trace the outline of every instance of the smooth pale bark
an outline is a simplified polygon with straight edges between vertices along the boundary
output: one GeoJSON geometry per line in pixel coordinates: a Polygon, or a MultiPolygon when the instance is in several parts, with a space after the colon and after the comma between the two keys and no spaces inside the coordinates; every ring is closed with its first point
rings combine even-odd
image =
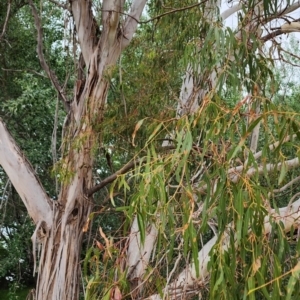
{"type": "MultiPolygon", "coordinates": [[[[286,160],[286,161],[275,164],[270,163],[265,165],[260,165],[256,167],[253,167],[249,168],[243,176],[245,176],[250,177],[255,175],[256,174],[261,174],[265,171],[269,173],[270,172],[274,170],[280,171],[283,166],[288,170],[292,169],[299,166],[299,159],[297,158],[292,158],[294,159],[286,160]]],[[[243,171],[246,167],[247,166],[242,165],[241,166],[230,168],[227,173],[228,173],[228,179],[233,182],[237,182],[240,178],[243,171]]]]}
{"type": "Polygon", "coordinates": [[[141,291],[143,290],[141,285],[143,280],[143,276],[148,265],[156,240],[158,232],[157,227],[153,224],[149,224],[146,234],[145,240],[143,244],[141,242],[141,238],[138,223],[137,217],[135,217],[133,223],[131,227],[131,231],[129,237],[129,243],[127,257],[128,274],[128,278],[131,284],[132,296],[138,296],[141,291]]]}
{"type": "MultiPolygon", "coordinates": [[[[197,286],[202,287],[209,275],[208,266],[210,259],[210,251],[216,244],[219,237],[215,236],[208,242],[204,246],[198,254],[200,276],[197,278],[196,273],[195,265],[191,264],[179,274],[179,276],[167,287],[163,290],[164,298],[157,294],[146,298],[147,300],[176,299],[185,299],[185,294],[190,290],[194,291],[197,290],[197,286]]],[[[264,234],[267,235],[272,232],[272,222],[283,225],[283,230],[286,232],[290,231],[292,226],[294,227],[300,225],[300,199],[290,205],[279,209],[278,213],[275,209],[272,209],[268,215],[264,219],[264,234]]],[[[230,233],[231,228],[234,229],[229,223],[227,232],[225,232],[221,238],[220,247],[222,251],[226,251],[230,245],[230,233]]],[[[249,233],[252,232],[250,228],[249,233]]]]}
{"type": "Polygon", "coordinates": [[[9,133],[1,119],[0,120],[0,164],[3,168],[14,186],[25,205],[31,217],[36,224],[41,220],[45,222],[48,228],[50,228],[52,223],[52,210],[51,201],[42,187],[31,165],[25,158],[12,137],[9,133]]]}
{"type": "MultiPolygon", "coordinates": [[[[124,27],[120,28],[124,0],[104,0],[102,6],[102,28],[101,36],[97,36],[100,24],[96,24],[92,11],[92,2],[88,0],[75,0],[70,2],[71,10],[74,18],[78,39],[86,66],[87,72],[83,89],[79,91],[75,88],[75,94],[65,123],[62,165],[67,177],[63,179],[61,190],[57,201],[53,201],[47,197],[32,168],[20,151],[2,123],[0,121],[0,162],[25,204],[29,214],[33,219],[37,227],[33,235],[34,253],[36,244],[41,244],[41,253],[38,263],[38,277],[36,291],[36,299],[51,300],[77,300],[79,296],[79,286],[80,254],[84,227],[91,211],[93,202],[92,195],[87,192],[91,190],[93,184],[92,173],[94,161],[93,156],[93,149],[96,145],[99,125],[103,120],[104,108],[109,87],[108,76],[124,48],[129,44],[137,27],[138,21],[147,0],[133,0],[130,13],[126,18],[124,27]]],[[[41,24],[35,8],[33,2],[30,2],[38,35],[38,48],[41,65],[50,78],[52,73],[41,53],[41,24]]]]}

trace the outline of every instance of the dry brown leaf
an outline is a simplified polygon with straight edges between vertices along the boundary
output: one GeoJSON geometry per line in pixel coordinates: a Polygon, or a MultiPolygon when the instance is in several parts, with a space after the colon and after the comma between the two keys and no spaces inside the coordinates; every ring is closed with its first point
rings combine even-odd
{"type": "Polygon", "coordinates": [[[102,244],[102,243],[96,240],[96,246],[101,250],[105,250],[105,248],[102,244]]]}
{"type": "Polygon", "coordinates": [[[118,286],[114,287],[114,288],[111,294],[111,300],[120,300],[122,299],[122,295],[120,290],[118,286]]]}
{"type": "Polygon", "coordinates": [[[100,225],[99,230],[100,234],[103,239],[105,240],[106,248],[107,249],[105,249],[111,259],[112,259],[112,256],[110,252],[111,243],[110,242],[104,233],[100,225]]]}
{"type": "Polygon", "coordinates": [[[259,258],[258,257],[252,265],[253,272],[254,274],[260,269],[261,265],[261,259],[259,258]]]}
{"type": "Polygon", "coordinates": [[[89,227],[90,222],[90,218],[88,218],[82,230],[83,232],[87,232],[89,227]]]}

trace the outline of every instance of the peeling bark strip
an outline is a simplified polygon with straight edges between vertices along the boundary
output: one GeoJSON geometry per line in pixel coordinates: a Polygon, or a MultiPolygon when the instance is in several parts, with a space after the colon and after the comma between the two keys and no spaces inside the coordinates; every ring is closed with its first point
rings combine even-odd
{"type": "MultiPolygon", "coordinates": [[[[36,244],[41,244],[41,255],[39,259],[38,277],[36,291],[36,300],[77,300],[79,296],[79,285],[80,255],[84,226],[92,208],[92,199],[88,192],[92,187],[92,172],[94,161],[92,151],[95,141],[95,126],[102,122],[104,113],[104,107],[109,87],[109,82],[105,76],[116,63],[122,51],[130,42],[136,29],[145,4],[147,0],[133,0],[130,11],[125,20],[120,35],[121,25],[120,15],[123,14],[124,0],[104,0],[101,24],[97,24],[91,9],[92,0],[70,0],[71,11],[76,26],[77,34],[83,58],[88,70],[85,81],[78,77],[81,82],[80,92],[75,95],[70,107],[68,127],[63,130],[67,133],[64,137],[68,144],[63,158],[64,166],[70,174],[70,179],[62,183],[61,190],[57,201],[51,201],[45,193],[30,164],[23,155],[0,119],[0,162],[23,201],[30,215],[37,226],[36,230],[32,238],[34,243],[34,253],[36,244]],[[101,36],[96,35],[102,25],[101,36]],[[74,150],[73,143],[74,139],[78,146],[74,150]]],[[[32,1],[30,1],[37,31],[38,55],[42,67],[49,77],[65,103],[67,102],[55,75],[48,65],[43,54],[42,41],[42,26],[38,13],[32,1]]]]}

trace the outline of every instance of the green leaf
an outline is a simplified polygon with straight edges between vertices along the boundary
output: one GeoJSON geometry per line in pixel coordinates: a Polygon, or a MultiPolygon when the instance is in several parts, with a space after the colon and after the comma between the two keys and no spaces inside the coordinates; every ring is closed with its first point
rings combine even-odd
{"type": "Polygon", "coordinates": [[[300,273],[300,262],[298,262],[294,268],[293,267],[292,273],[289,279],[287,286],[287,295],[285,299],[287,300],[291,300],[292,298],[293,293],[295,288],[296,283],[299,281],[300,273]]]}
{"type": "Polygon", "coordinates": [[[286,174],[288,171],[287,164],[286,166],[285,162],[282,162],[280,170],[280,174],[278,180],[278,185],[280,185],[284,179],[286,175],[286,174]]]}
{"type": "Polygon", "coordinates": [[[145,240],[145,228],[144,223],[145,225],[145,220],[143,216],[139,213],[138,212],[137,217],[138,225],[141,238],[141,243],[144,244],[145,240]]]}

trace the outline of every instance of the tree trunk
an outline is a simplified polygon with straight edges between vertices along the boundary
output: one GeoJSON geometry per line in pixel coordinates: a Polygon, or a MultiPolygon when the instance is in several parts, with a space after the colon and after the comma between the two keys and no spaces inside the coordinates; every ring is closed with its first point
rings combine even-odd
{"type": "MultiPolygon", "coordinates": [[[[61,161],[62,187],[57,201],[49,199],[42,187],[32,167],[18,148],[14,140],[10,135],[0,119],[0,162],[23,201],[29,213],[36,225],[36,229],[32,237],[35,257],[37,252],[36,245],[41,251],[40,256],[35,258],[35,264],[38,264],[38,277],[36,291],[36,300],[77,300],[79,296],[79,285],[80,255],[84,228],[93,205],[91,189],[93,182],[93,167],[94,161],[93,154],[100,131],[99,126],[103,122],[105,104],[109,87],[109,80],[112,69],[121,53],[131,40],[136,29],[138,21],[147,0],[133,0],[130,12],[123,14],[124,0],[104,0],[102,6],[102,30],[100,38],[97,34],[99,26],[95,21],[92,11],[92,2],[88,0],[72,0],[70,5],[76,28],[82,56],[87,69],[86,78],[79,78],[75,85],[74,96],[65,122],[61,161]],[[125,20],[119,18],[126,14],[125,20]]],[[[67,107],[67,102],[56,76],[50,69],[43,54],[41,21],[33,1],[29,1],[37,30],[37,52],[42,66],[67,107]]]]}
{"type": "Polygon", "coordinates": [[[41,239],[42,245],[42,252],[39,261],[39,270],[36,291],[36,299],[63,299],[79,299],[79,290],[80,284],[79,280],[80,260],[80,251],[82,244],[83,231],[82,229],[91,208],[91,206],[86,199],[85,205],[80,205],[78,211],[76,208],[69,214],[62,214],[62,210],[57,206],[55,206],[53,225],[48,235],[41,239]]]}
{"type": "MultiPolygon", "coordinates": [[[[106,100],[109,83],[93,66],[93,60],[90,65],[92,69],[89,74],[80,98],[73,101],[66,125],[68,127],[63,129],[67,134],[64,138],[67,142],[63,151],[67,153],[62,163],[63,172],[67,172],[62,180],[62,186],[58,201],[53,203],[53,221],[52,226],[48,232],[45,232],[45,237],[36,237],[41,240],[43,246],[41,256],[39,262],[39,275],[36,295],[38,299],[55,299],[59,300],[68,299],[78,299],[79,291],[79,286],[78,277],[80,265],[80,251],[82,243],[83,232],[83,228],[87,220],[92,208],[93,198],[87,196],[87,191],[93,186],[92,177],[92,170],[94,161],[92,151],[97,145],[97,139],[99,132],[95,129],[97,124],[101,124],[103,117],[104,105],[106,100]],[[79,104],[83,103],[86,105],[77,105],[79,99],[79,104]]],[[[104,60],[103,69],[102,73],[109,73],[109,67],[116,62],[119,52],[120,51],[111,51],[111,55],[107,56],[107,61],[104,60]]],[[[117,45],[115,49],[121,49],[117,45]]]]}

